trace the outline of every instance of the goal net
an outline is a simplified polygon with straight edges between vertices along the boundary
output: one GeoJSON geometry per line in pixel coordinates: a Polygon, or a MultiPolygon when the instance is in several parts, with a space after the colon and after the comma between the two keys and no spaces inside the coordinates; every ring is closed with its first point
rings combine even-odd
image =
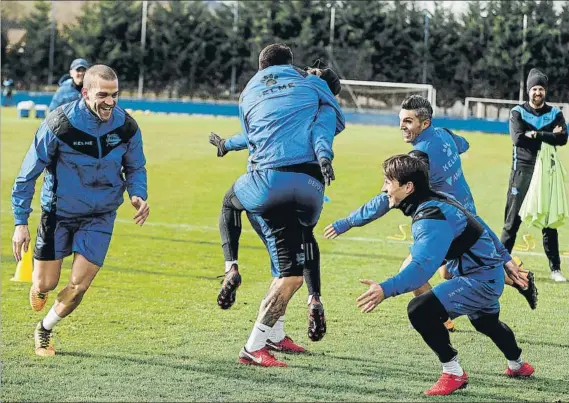
{"type": "MultiPolygon", "coordinates": [[[[465,119],[473,117],[481,119],[504,120],[508,120],[510,110],[516,105],[524,104],[522,103],[525,101],[501,99],[466,97],[464,104],[464,117],[465,119]]],[[[569,116],[569,102],[565,103],[557,103],[547,102],[548,105],[556,106],[563,111],[565,116],[569,116]]]]}
{"type": "Polygon", "coordinates": [[[431,103],[434,110],[436,103],[436,91],[432,85],[424,84],[367,81],[347,80],[341,80],[342,89],[338,97],[340,103],[343,108],[351,112],[370,113],[399,113],[401,103],[407,96],[415,94],[426,97],[431,103]]]}

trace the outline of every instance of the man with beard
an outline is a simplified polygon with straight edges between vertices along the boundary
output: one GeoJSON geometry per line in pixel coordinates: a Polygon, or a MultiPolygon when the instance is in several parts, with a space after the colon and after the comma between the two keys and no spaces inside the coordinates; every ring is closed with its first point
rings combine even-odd
{"type": "Polygon", "coordinates": [[[35,183],[40,174],[45,171],[41,197],[42,212],[34,252],[33,282],[29,295],[33,311],[41,311],[47,302],[49,292],[55,289],[59,281],[63,259],[74,253],[70,282],[60,291],[52,308],[37,325],[34,334],[36,355],[51,356],[56,354],[52,344],[52,330],[57,323],[76,309],[104,261],[110,242],[117,210],[122,203],[125,188],[136,211],[133,218],[136,224],[143,225],[149,214],[147,200],[147,179],[141,132],[135,120],[117,105],[118,95],[118,79],[115,71],[106,65],[94,65],[86,71],[81,99],[59,107],[48,115],[36,133],[34,140],[26,155],[12,190],[12,205],[15,221],[13,240],[13,252],[16,260],[21,261],[23,251],[28,251],[30,240],[28,224],[35,183]]]}
{"type": "Polygon", "coordinates": [[[69,73],[61,77],[58,83],[61,87],[55,93],[49,106],[49,110],[51,111],[64,104],[77,100],[81,98],[81,91],[83,86],[83,82],[86,69],[89,67],[89,63],[83,58],[74,59],[71,64],[69,73]]]}
{"type": "MultiPolygon", "coordinates": [[[[505,221],[501,237],[502,242],[508,251],[512,251],[521,222],[519,212],[529,187],[533,174],[537,156],[543,142],[556,146],[567,145],[568,137],[567,127],[563,114],[560,110],[545,103],[548,81],[547,76],[535,68],[529,72],[527,80],[527,89],[530,101],[511,109],[509,129],[513,145],[513,158],[505,211],[505,221]]],[[[565,282],[566,279],[561,272],[561,263],[559,250],[558,231],[552,228],[542,228],[544,250],[549,261],[552,279],[557,282],[565,282]]]]}

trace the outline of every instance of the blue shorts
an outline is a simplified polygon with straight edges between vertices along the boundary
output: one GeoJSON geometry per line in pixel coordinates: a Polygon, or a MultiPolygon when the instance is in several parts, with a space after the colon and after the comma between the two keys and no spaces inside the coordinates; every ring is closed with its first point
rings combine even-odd
{"type": "Polygon", "coordinates": [[[303,247],[304,232],[312,231],[318,221],[323,206],[324,185],[318,176],[320,169],[318,165],[303,164],[299,169],[314,170],[313,174],[270,169],[253,171],[241,176],[236,182],[234,186],[235,195],[246,211],[253,227],[265,244],[271,259],[271,269],[273,277],[302,276],[305,257],[303,247]]]}
{"type": "Polygon", "coordinates": [[[38,229],[34,254],[34,259],[46,261],[63,259],[75,252],[80,254],[90,262],[100,267],[103,265],[110,243],[116,216],[116,212],[107,213],[90,216],[67,218],[43,210],[38,229]]]}
{"type": "MultiPolygon", "coordinates": [[[[251,225],[265,245],[265,247],[269,248],[266,237],[259,223],[259,219],[254,214],[246,212],[251,225]]],[[[274,278],[280,278],[280,273],[275,262],[273,262],[272,256],[270,256],[271,276],[274,278]]]]}
{"type": "Polygon", "coordinates": [[[464,315],[467,315],[469,319],[474,320],[484,315],[499,313],[500,309],[499,299],[504,289],[504,276],[502,274],[495,279],[489,280],[479,280],[467,276],[455,277],[436,286],[431,290],[444,306],[451,319],[464,315]]]}

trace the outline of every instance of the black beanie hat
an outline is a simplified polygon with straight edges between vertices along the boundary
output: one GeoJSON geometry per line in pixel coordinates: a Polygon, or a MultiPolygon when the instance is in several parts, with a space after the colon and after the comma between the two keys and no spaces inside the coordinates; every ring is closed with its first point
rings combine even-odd
{"type": "Polygon", "coordinates": [[[548,81],[548,77],[539,70],[535,68],[532,68],[529,73],[527,79],[527,83],[526,83],[528,94],[530,90],[530,89],[535,86],[541,86],[545,89],[547,90],[548,81]]]}

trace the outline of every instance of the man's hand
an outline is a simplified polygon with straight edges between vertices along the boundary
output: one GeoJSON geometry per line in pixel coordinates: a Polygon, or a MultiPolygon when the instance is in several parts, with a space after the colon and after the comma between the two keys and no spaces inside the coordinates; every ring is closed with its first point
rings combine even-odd
{"type": "Polygon", "coordinates": [[[18,262],[22,259],[22,246],[25,253],[27,252],[31,239],[29,230],[27,225],[16,225],[15,228],[12,240],[13,254],[18,262]]]}
{"type": "Polygon", "coordinates": [[[220,136],[213,132],[210,133],[209,140],[210,144],[214,145],[217,149],[217,157],[221,157],[225,156],[228,152],[225,148],[224,143],[225,143],[225,139],[221,138],[220,136]]]}
{"type": "Polygon", "coordinates": [[[527,278],[523,275],[521,270],[514,260],[511,260],[505,264],[504,268],[508,276],[514,283],[516,285],[525,290],[528,286],[527,278]]]}
{"type": "Polygon", "coordinates": [[[524,134],[526,137],[534,139],[536,138],[537,132],[535,131],[526,131],[524,134]]]}
{"type": "Polygon", "coordinates": [[[339,235],[336,231],[332,224],[329,224],[324,230],[324,237],[327,239],[334,239],[338,237],[339,235]]]}
{"type": "Polygon", "coordinates": [[[335,180],[335,176],[331,161],[327,158],[321,158],[319,163],[321,168],[322,173],[324,177],[325,182],[328,187],[331,183],[331,181],[335,180]]]}
{"type": "Polygon", "coordinates": [[[315,75],[325,81],[331,91],[335,96],[339,94],[341,90],[341,84],[340,79],[336,72],[329,68],[324,68],[320,67],[320,68],[311,67],[306,70],[307,74],[315,75]]]}
{"type": "Polygon", "coordinates": [[[563,129],[562,130],[562,126],[558,125],[553,129],[553,133],[562,133],[563,129]]]}
{"type": "Polygon", "coordinates": [[[142,226],[148,217],[149,215],[149,206],[147,202],[141,198],[137,196],[132,196],[131,203],[137,211],[133,218],[136,224],[142,226]]]}
{"type": "Polygon", "coordinates": [[[374,310],[376,306],[380,304],[385,298],[383,290],[381,286],[372,280],[360,280],[360,283],[369,285],[369,290],[364,293],[358,297],[356,301],[358,308],[361,308],[361,313],[368,313],[374,310]]]}

